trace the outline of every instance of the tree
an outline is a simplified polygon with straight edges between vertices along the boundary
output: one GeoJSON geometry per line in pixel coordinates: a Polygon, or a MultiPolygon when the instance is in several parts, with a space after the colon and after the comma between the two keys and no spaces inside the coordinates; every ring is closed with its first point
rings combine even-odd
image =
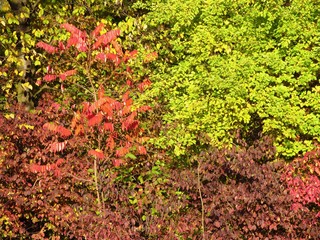
{"type": "Polygon", "coordinates": [[[313,147],[312,142],[317,140],[320,135],[320,129],[318,101],[319,97],[319,57],[317,53],[319,37],[317,22],[318,18],[316,1],[287,1],[257,2],[239,0],[235,1],[172,1],[163,2],[152,1],[151,10],[144,18],[147,26],[145,41],[159,51],[159,61],[152,78],[154,86],[149,93],[149,99],[156,99],[164,105],[163,125],[169,126],[156,141],[161,146],[173,148],[176,155],[185,154],[188,149],[197,149],[201,146],[211,145],[216,146],[233,145],[235,136],[239,133],[252,141],[258,137],[256,133],[262,131],[275,137],[278,153],[282,156],[290,158],[313,147]]]}

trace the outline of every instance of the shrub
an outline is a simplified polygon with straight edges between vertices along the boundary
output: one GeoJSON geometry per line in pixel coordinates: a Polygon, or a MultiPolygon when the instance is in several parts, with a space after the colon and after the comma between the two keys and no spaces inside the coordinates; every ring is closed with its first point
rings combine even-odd
{"type": "Polygon", "coordinates": [[[180,170],[176,169],[171,175],[175,183],[175,187],[188,196],[184,215],[181,211],[174,224],[177,224],[176,232],[184,239],[191,239],[200,238],[202,230],[200,226],[204,227],[203,238],[208,239],[300,239],[318,238],[320,231],[320,226],[311,212],[300,210],[293,212],[291,207],[294,199],[292,198],[285,182],[282,178],[282,174],[286,169],[285,165],[280,162],[273,162],[275,151],[271,138],[264,137],[250,146],[235,147],[230,150],[210,150],[201,154],[198,162],[199,166],[191,169],[180,170]]]}

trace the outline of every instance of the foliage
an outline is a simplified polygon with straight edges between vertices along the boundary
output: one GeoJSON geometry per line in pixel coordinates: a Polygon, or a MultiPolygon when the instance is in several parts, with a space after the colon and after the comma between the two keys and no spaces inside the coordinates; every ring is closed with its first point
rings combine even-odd
{"type": "Polygon", "coordinates": [[[319,155],[320,157],[319,147],[318,147],[312,151],[308,152],[302,157],[294,159],[288,166],[285,173],[284,172],[283,177],[287,183],[292,197],[294,202],[292,205],[292,208],[295,212],[299,209],[303,209],[303,211],[314,213],[316,218],[320,216],[320,203],[319,198],[320,194],[319,190],[320,182],[319,178],[320,176],[319,155]]]}
{"type": "Polygon", "coordinates": [[[283,163],[274,162],[275,152],[271,138],[263,137],[251,145],[220,150],[214,149],[201,154],[198,161],[199,166],[178,171],[172,174],[177,187],[188,196],[188,208],[176,223],[182,239],[191,239],[202,234],[200,230],[204,229],[203,239],[290,239],[302,239],[315,238],[319,236],[320,227],[319,223],[312,213],[302,210],[292,211],[291,206],[293,202],[281,173],[286,169],[283,163]]]}
{"type": "Polygon", "coordinates": [[[5,0],[0,3],[0,59],[1,106],[0,123],[0,238],[12,239],[271,239],[316,239],[320,235],[319,216],[319,149],[316,144],[319,136],[319,101],[318,5],[316,1],[222,1],[203,0],[187,1],[120,1],[84,0],[76,1],[37,0],[21,1],[5,0]],[[314,147],[316,149],[286,164],[281,157],[289,159],[314,147]]]}
{"type": "MultiPolygon", "coordinates": [[[[62,238],[71,239],[92,238],[115,239],[128,239],[132,237],[138,239],[138,232],[133,231],[135,224],[135,216],[132,212],[131,205],[127,197],[130,189],[123,188],[122,184],[117,182],[117,171],[112,168],[112,160],[103,161],[99,158],[99,178],[104,181],[99,185],[104,205],[104,210],[98,205],[93,172],[93,158],[89,156],[96,153],[86,153],[82,146],[88,141],[85,137],[79,136],[72,138],[69,133],[59,136],[54,131],[54,126],[43,131],[43,126],[47,127],[47,123],[53,121],[61,127],[62,122],[56,122],[60,119],[68,122],[73,117],[64,109],[59,107],[46,95],[44,100],[40,102],[38,107],[31,113],[25,113],[24,108],[12,106],[12,114],[1,115],[1,146],[3,151],[1,157],[1,177],[0,186],[2,190],[0,199],[1,223],[0,237],[13,238],[45,239],[43,238],[58,239],[62,238]]],[[[59,128],[58,133],[65,133],[59,128]]]]}
{"type": "MultiPolygon", "coordinates": [[[[0,40],[0,81],[1,85],[0,94],[0,108],[5,108],[15,100],[24,105],[31,105],[27,108],[33,108],[42,93],[46,92],[49,88],[45,86],[38,87],[37,82],[42,78],[41,74],[45,71],[49,63],[54,60],[47,56],[43,56],[35,47],[36,43],[40,40],[47,42],[56,42],[65,40],[68,36],[60,32],[59,25],[65,22],[69,22],[75,24],[81,28],[91,30],[96,27],[97,19],[101,19],[109,28],[115,28],[117,23],[121,23],[122,28],[125,29],[128,34],[134,30],[137,24],[131,16],[139,15],[138,11],[132,8],[133,0],[122,5],[122,1],[82,0],[76,4],[72,1],[67,0],[63,1],[47,0],[43,1],[31,0],[5,0],[0,3],[0,40]],[[21,86],[25,83],[27,87],[21,86]]],[[[60,85],[54,85],[49,87],[51,88],[51,93],[58,91],[60,85]]],[[[68,61],[65,59],[60,59],[63,61],[68,61]]],[[[131,46],[135,44],[126,44],[131,46]]]]}
{"type": "Polygon", "coordinates": [[[132,75],[132,71],[128,62],[137,56],[137,51],[124,51],[117,40],[117,38],[120,34],[120,29],[106,30],[102,22],[92,31],[90,35],[80,30],[71,24],[65,23],[60,26],[69,33],[65,44],[63,41],[59,41],[56,46],[48,44],[44,42],[38,42],[36,46],[47,52],[50,57],[51,64],[48,63],[46,75],[42,79],[38,80],[37,85],[45,83],[50,86],[55,84],[59,80],[60,89],[63,93],[63,97],[69,96],[78,101],[89,100],[96,99],[99,86],[103,87],[109,95],[119,98],[119,93],[123,92],[130,88],[134,87],[137,83],[132,75]]]}
{"type": "Polygon", "coordinates": [[[199,145],[231,146],[239,128],[251,140],[257,138],[255,132],[261,131],[276,138],[275,144],[280,155],[289,158],[313,148],[312,140],[318,140],[320,127],[318,102],[319,96],[319,46],[318,1],[246,1],[241,0],[219,1],[173,1],[152,1],[150,12],[146,14],[144,22],[147,26],[142,42],[147,43],[159,52],[159,62],[155,64],[156,68],[151,78],[155,84],[148,94],[148,100],[155,99],[164,106],[163,125],[169,126],[156,141],[160,146],[173,148],[176,155],[186,154],[187,149],[197,149],[199,145]]]}
{"type": "Polygon", "coordinates": [[[45,95],[33,112],[26,113],[20,106],[12,106],[11,114],[1,115],[0,122],[1,150],[0,194],[1,236],[6,238],[59,239],[97,239],[198,239],[202,237],[219,239],[264,238],[299,239],[316,238],[319,234],[319,223],[315,219],[315,213],[301,209],[291,210],[296,198],[291,197],[281,173],[285,170],[284,165],[279,162],[273,162],[275,150],[269,138],[263,138],[252,145],[219,150],[213,149],[201,154],[193,165],[186,167],[177,167],[174,162],[169,163],[165,154],[158,152],[126,160],[126,165],[115,168],[113,162],[99,151],[88,149],[96,144],[93,129],[98,129],[97,125],[85,127],[85,134],[76,135],[74,129],[71,133],[61,129],[67,129],[74,116],[65,109],[53,102],[49,95],[45,95]],[[99,191],[103,208],[98,204],[93,165],[95,158],[99,167],[99,191]],[[48,122],[55,123],[48,126],[48,122]]]}
{"type": "MultiPolygon", "coordinates": [[[[64,106],[52,101],[52,96],[45,94],[44,99],[36,110],[31,112],[24,116],[21,108],[17,105],[12,105],[12,111],[2,116],[2,126],[7,126],[1,130],[2,141],[1,146],[12,153],[4,154],[2,163],[8,168],[2,168],[7,178],[3,179],[2,187],[7,187],[9,192],[5,192],[3,197],[11,195],[10,189],[14,189],[18,186],[8,184],[12,174],[16,177],[23,176],[21,182],[29,185],[16,195],[9,199],[8,203],[4,202],[4,228],[2,236],[32,236],[32,238],[42,238],[46,236],[64,236],[80,238],[82,236],[100,236],[104,238],[113,238],[122,231],[110,230],[105,230],[106,219],[112,215],[108,205],[110,181],[115,181],[116,173],[112,170],[112,166],[128,165],[129,160],[135,160],[140,156],[147,154],[146,148],[141,144],[145,141],[142,137],[143,130],[139,125],[139,116],[152,108],[145,106],[133,108],[133,100],[130,95],[134,95],[127,89],[131,89],[134,94],[135,84],[138,92],[142,92],[150,83],[149,79],[138,83],[131,82],[125,78],[131,71],[129,67],[122,69],[120,64],[125,63],[137,53],[123,53],[120,45],[115,42],[116,37],[120,34],[120,30],[112,30],[101,35],[103,24],[99,25],[91,34],[91,38],[87,38],[87,34],[70,24],[65,24],[61,26],[71,33],[66,45],[59,41],[59,47],[55,47],[40,41],[37,46],[43,49],[50,54],[64,54],[73,46],[79,54],[88,52],[87,71],[81,73],[80,63],[77,70],[72,69],[59,73],[59,69],[54,70],[60,74],[48,74],[44,76],[43,81],[51,82],[59,78],[61,82],[77,74],[82,74],[89,79],[90,86],[91,102],[77,103],[83,99],[79,98],[74,103],[64,96],[64,106]],[[15,202],[21,195],[35,197],[35,192],[30,192],[31,188],[43,193],[41,182],[48,192],[53,188],[54,184],[58,184],[68,192],[62,199],[63,203],[59,208],[63,210],[65,204],[70,214],[66,214],[66,219],[55,219],[51,213],[43,212],[39,208],[44,206],[46,210],[55,207],[53,213],[58,216],[64,212],[57,213],[56,205],[51,201],[44,203],[36,198],[36,205],[27,206],[24,212],[18,207],[22,204],[15,202]],[[91,64],[96,61],[103,61],[107,68],[117,69],[118,78],[111,78],[115,83],[107,86],[104,79],[93,84],[90,73],[91,64]],[[77,225],[77,221],[84,222],[91,217],[93,222],[103,219],[96,227],[93,223],[92,230],[77,225]],[[101,52],[97,51],[91,55],[91,49],[108,49],[112,43],[117,53],[101,52]],[[73,226],[66,232],[64,224],[72,224],[68,221],[75,221],[73,226]],[[10,130],[7,134],[6,129],[13,129],[18,126],[17,132],[10,130]],[[7,207],[15,211],[18,206],[17,212],[8,212],[7,207]],[[92,204],[83,204],[84,199],[88,200],[92,204]],[[108,87],[109,93],[105,90],[104,86],[108,87]],[[39,183],[39,190],[34,186],[39,183]],[[34,222],[34,229],[29,229],[34,222]],[[28,173],[25,179],[23,172],[28,173]],[[28,142],[29,137],[34,140],[28,142]],[[113,85],[117,86],[111,91],[113,85]],[[23,193],[26,188],[28,193],[23,193]],[[59,220],[58,225],[54,222],[59,220]],[[100,85],[99,89],[94,87],[100,85]],[[67,233],[71,231],[74,235],[67,233]],[[116,98],[111,97],[112,93],[116,98]],[[69,195],[73,196],[70,200],[69,195]],[[125,88],[126,92],[122,93],[125,88]]],[[[53,198],[62,197],[60,193],[53,198]]],[[[101,63],[100,71],[104,70],[101,63]]],[[[121,226],[115,223],[115,228],[121,226]]],[[[114,215],[116,223],[118,217],[114,215]]],[[[87,85],[81,86],[86,89],[87,85]]]]}

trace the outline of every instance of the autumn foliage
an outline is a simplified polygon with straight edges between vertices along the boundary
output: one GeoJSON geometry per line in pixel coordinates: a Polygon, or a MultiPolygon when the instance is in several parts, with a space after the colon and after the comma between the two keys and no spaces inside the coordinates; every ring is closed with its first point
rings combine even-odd
{"type": "MultiPolygon", "coordinates": [[[[320,154],[318,149],[288,164],[276,160],[276,152],[272,138],[257,133],[256,139],[250,141],[238,134],[233,148],[202,148],[201,154],[195,154],[188,161],[172,159],[165,150],[156,149],[148,140],[160,129],[150,116],[154,109],[148,105],[137,105],[135,100],[148,88],[152,87],[152,81],[144,75],[142,79],[135,79],[128,62],[137,58],[138,51],[124,51],[117,40],[120,34],[118,29],[103,32],[104,25],[100,24],[89,34],[67,23],[60,26],[71,34],[66,43],[60,42],[56,45],[39,42],[37,46],[51,56],[67,54],[92,54],[84,65],[89,66],[84,72],[82,65],[49,65],[42,81],[49,83],[67,84],[71,88],[78,79],[82,88],[88,90],[90,97],[75,101],[69,95],[58,98],[50,93],[43,94],[34,110],[28,112],[19,104],[12,104],[0,117],[0,236],[9,239],[166,239],[315,239],[320,235],[319,214],[319,178],[320,170],[318,160],[320,154]],[[92,69],[97,66],[111,75],[100,79],[92,69]]],[[[155,60],[159,55],[152,53],[144,57],[144,63],[155,60]]]]}

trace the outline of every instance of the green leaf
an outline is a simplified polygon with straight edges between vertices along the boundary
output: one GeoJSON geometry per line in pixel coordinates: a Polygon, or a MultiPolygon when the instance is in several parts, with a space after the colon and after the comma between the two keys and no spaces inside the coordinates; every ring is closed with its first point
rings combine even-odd
{"type": "Polygon", "coordinates": [[[134,154],[130,153],[128,153],[124,156],[127,158],[131,158],[129,159],[135,160],[137,158],[134,154]]]}

